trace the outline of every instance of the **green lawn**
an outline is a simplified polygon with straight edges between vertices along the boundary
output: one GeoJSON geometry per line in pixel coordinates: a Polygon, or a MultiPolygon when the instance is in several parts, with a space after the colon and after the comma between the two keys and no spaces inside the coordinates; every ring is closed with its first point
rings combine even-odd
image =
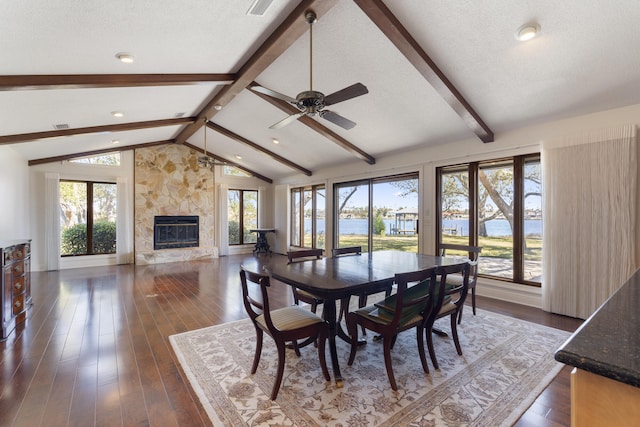
{"type": "MultiPolygon", "coordinates": [[[[479,244],[483,247],[481,255],[484,257],[512,259],[512,239],[499,237],[481,237],[479,244]]],[[[374,236],[374,250],[398,250],[412,252],[417,252],[417,236],[387,236],[374,236]]],[[[527,238],[527,249],[525,253],[525,259],[530,260],[541,260],[542,240],[539,238],[527,238]]],[[[367,236],[361,235],[342,235],[340,238],[340,246],[362,246],[364,251],[367,251],[367,236]]],[[[444,242],[464,245],[468,244],[468,237],[464,236],[446,236],[444,242]]]]}

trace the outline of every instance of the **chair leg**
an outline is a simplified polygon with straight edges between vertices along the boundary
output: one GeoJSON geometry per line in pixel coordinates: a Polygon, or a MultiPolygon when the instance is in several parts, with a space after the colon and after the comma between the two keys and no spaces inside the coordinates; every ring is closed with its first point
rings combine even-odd
{"type": "Polygon", "coordinates": [[[385,336],[383,339],[383,343],[385,364],[389,381],[392,389],[397,392],[397,386],[394,375],[392,366],[391,357],[391,342],[392,340],[385,336]]]}
{"type": "Polygon", "coordinates": [[[456,322],[457,318],[456,313],[454,313],[450,315],[451,325],[452,335],[454,342],[458,355],[462,355],[462,352],[458,337],[456,322]]]}
{"type": "Polygon", "coordinates": [[[433,332],[431,327],[430,327],[426,329],[425,328],[425,333],[427,340],[427,345],[430,357],[433,365],[435,369],[439,369],[439,367],[435,353],[434,347],[433,344],[433,332]]]}
{"type": "Polygon", "coordinates": [[[461,324],[462,313],[464,306],[463,304],[460,308],[459,312],[458,310],[458,314],[457,318],[458,324],[461,324]]]}
{"type": "MultiPolygon", "coordinates": [[[[363,294],[359,296],[358,306],[361,308],[365,307],[367,304],[367,295],[365,294],[363,294]]],[[[365,336],[366,334],[366,330],[364,326],[361,326],[362,335],[365,336]]]]}
{"type": "Polygon", "coordinates": [[[292,343],[292,345],[294,349],[295,353],[297,357],[301,357],[300,349],[299,351],[300,346],[297,341],[298,340],[293,340],[292,343]]]}
{"type": "Polygon", "coordinates": [[[351,346],[350,353],[348,361],[348,365],[351,366],[355,360],[355,356],[358,344],[357,333],[357,323],[355,319],[355,314],[348,313],[346,319],[347,323],[347,327],[348,333],[351,339],[351,346]]]}
{"type": "Polygon", "coordinates": [[[473,315],[476,315],[476,299],[475,286],[471,289],[472,299],[472,307],[473,315]]]}
{"type": "Polygon", "coordinates": [[[424,328],[420,327],[416,327],[417,333],[417,337],[419,354],[423,369],[425,373],[429,373],[429,369],[427,363],[425,350],[424,345],[424,328]]]}
{"type": "Polygon", "coordinates": [[[324,376],[327,381],[330,381],[330,376],[326,362],[325,348],[326,341],[328,334],[328,327],[321,330],[318,339],[318,353],[320,365],[324,376]]]}
{"type": "Polygon", "coordinates": [[[283,378],[283,374],[285,365],[285,342],[276,342],[278,353],[278,365],[276,377],[272,390],[270,399],[275,400],[278,394],[281,383],[283,378]]]}
{"type": "Polygon", "coordinates": [[[263,338],[263,331],[257,327],[256,328],[256,345],[253,364],[251,370],[251,374],[255,374],[256,371],[258,366],[261,354],[263,338]]]}

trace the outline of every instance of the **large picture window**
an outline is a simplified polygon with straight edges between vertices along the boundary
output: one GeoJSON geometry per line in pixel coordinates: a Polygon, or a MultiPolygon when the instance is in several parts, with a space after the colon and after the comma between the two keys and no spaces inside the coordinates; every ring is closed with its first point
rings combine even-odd
{"type": "Polygon", "coordinates": [[[294,188],[291,189],[291,238],[290,245],[296,247],[318,248],[325,249],[325,202],[326,194],[324,185],[316,185],[314,186],[294,188]]]}
{"type": "Polygon", "coordinates": [[[228,190],[228,233],[230,245],[239,245],[255,243],[257,238],[255,233],[249,231],[258,227],[258,191],[254,190],[228,190]]]}
{"type": "Polygon", "coordinates": [[[116,252],[116,207],[117,185],[113,183],[82,181],[60,180],[61,245],[60,252],[61,256],[70,256],[104,254],[112,254],[116,252]]]}
{"type": "Polygon", "coordinates": [[[483,248],[480,255],[479,274],[526,284],[540,285],[542,273],[542,191],[540,158],[538,154],[437,168],[439,216],[437,242],[479,246],[483,248]]]}
{"type": "Polygon", "coordinates": [[[334,189],[334,215],[335,247],[360,246],[364,252],[393,249],[411,252],[418,252],[418,204],[418,173],[412,173],[395,176],[385,177],[335,184],[334,189]]]}

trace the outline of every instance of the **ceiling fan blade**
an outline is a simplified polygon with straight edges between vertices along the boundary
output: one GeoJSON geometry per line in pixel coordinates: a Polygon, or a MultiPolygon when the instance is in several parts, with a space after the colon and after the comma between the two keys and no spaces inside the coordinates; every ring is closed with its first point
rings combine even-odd
{"type": "Polygon", "coordinates": [[[268,129],[279,129],[293,122],[306,113],[302,112],[301,112],[296,114],[291,115],[280,121],[269,127],[271,128],[268,129]]]}
{"type": "Polygon", "coordinates": [[[362,83],[357,83],[338,91],[324,97],[324,103],[326,106],[335,104],[353,98],[363,95],[368,93],[368,89],[362,83]]]}
{"type": "Polygon", "coordinates": [[[296,99],[280,93],[271,90],[261,86],[256,85],[251,87],[251,90],[262,93],[275,98],[291,103],[295,104],[298,103],[296,99]]]}
{"type": "Polygon", "coordinates": [[[347,130],[349,130],[356,126],[356,123],[351,121],[340,115],[334,112],[326,110],[323,110],[320,114],[322,118],[323,118],[347,130]]]}

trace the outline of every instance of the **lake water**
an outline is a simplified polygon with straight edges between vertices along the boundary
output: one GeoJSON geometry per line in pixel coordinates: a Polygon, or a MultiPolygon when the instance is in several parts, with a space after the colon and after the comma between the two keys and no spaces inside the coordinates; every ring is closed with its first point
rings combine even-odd
{"type": "MultiPolygon", "coordinates": [[[[368,219],[340,219],[339,228],[341,234],[367,234],[368,226],[368,219]]],[[[486,223],[487,234],[492,237],[509,236],[512,234],[508,221],[503,219],[496,219],[486,223]]],[[[443,221],[443,227],[448,228],[455,229],[458,236],[468,236],[468,220],[456,219],[458,220],[447,220],[443,221]]],[[[542,234],[542,220],[525,220],[525,235],[532,234],[542,234]]],[[[395,220],[391,219],[384,219],[387,234],[391,234],[392,227],[395,227],[395,220]]],[[[317,232],[324,233],[325,229],[324,221],[318,221],[317,232]]],[[[305,230],[310,233],[311,227],[311,220],[305,220],[305,230]]],[[[406,229],[414,229],[412,221],[407,221],[406,229]]]]}

